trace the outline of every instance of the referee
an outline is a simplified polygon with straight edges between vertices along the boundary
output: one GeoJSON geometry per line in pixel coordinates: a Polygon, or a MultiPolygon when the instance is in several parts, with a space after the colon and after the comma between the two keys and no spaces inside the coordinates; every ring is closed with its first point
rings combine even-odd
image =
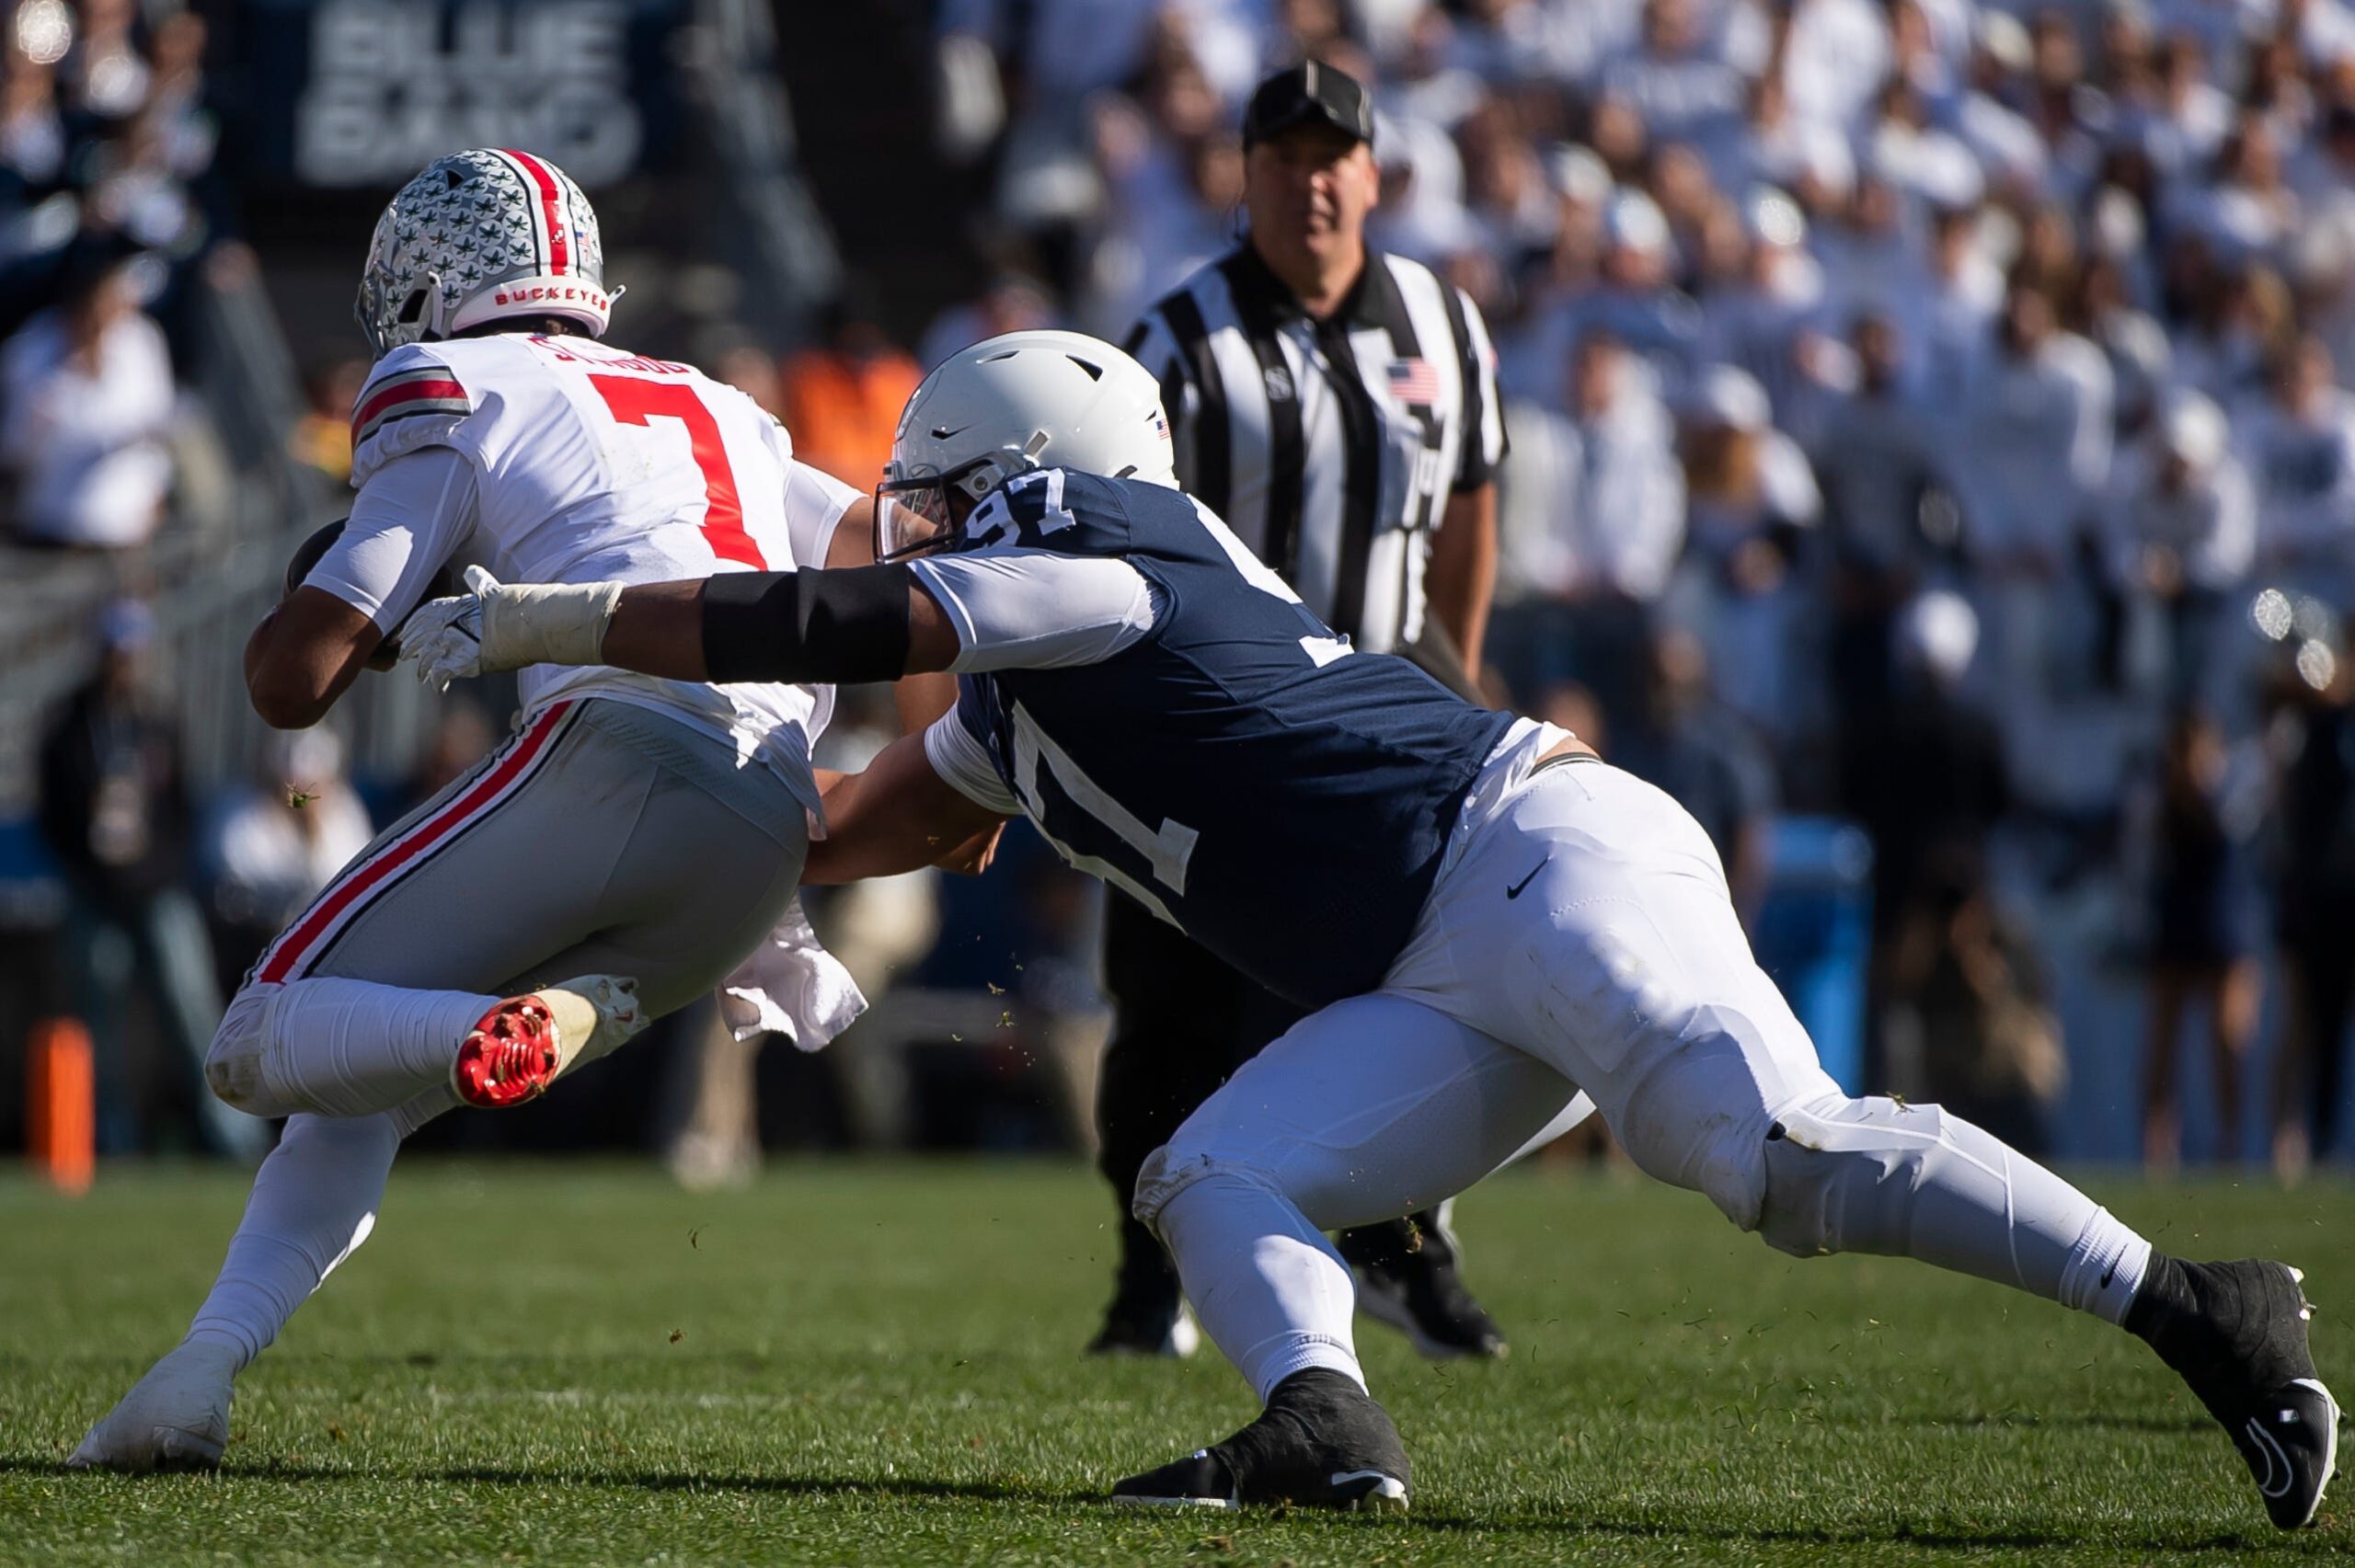
{"type": "MultiPolygon", "coordinates": [[[[1248,232],[1241,244],[1149,309],[1123,345],[1160,379],[1181,485],[1216,513],[1323,618],[1363,651],[1402,653],[1466,696],[1474,696],[1497,553],[1493,474],[1506,449],[1489,340],[1471,303],[1417,262],[1368,250],[1362,226],[1377,195],[1372,107],[1362,84],[1313,60],[1268,77],[1252,95],[1243,123],[1248,232]]],[[[1125,1211],[1143,1162],[1234,1070],[1304,1015],[1115,892],[1108,904],[1104,969],[1117,1015],[1099,1084],[1100,1166],[1125,1211]]],[[[1502,1335],[1457,1279],[1454,1245],[1437,1211],[1342,1233],[1338,1248],[1359,1275],[1360,1303],[1435,1356],[1501,1355],[1502,1335]]],[[[1125,1218],[1117,1289],[1091,1351],[1184,1355],[1194,1343],[1178,1279],[1155,1237],[1125,1218]]]]}

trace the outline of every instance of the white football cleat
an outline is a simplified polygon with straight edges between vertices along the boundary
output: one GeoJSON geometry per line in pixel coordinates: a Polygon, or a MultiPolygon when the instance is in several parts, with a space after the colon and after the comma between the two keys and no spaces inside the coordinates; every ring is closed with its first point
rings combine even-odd
{"type": "Polygon", "coordinates": [[[162,1357],[88,1433],[66,1461],[71,1469],[98,1468],[139,1474],[154,1471],[211,1470],[218,1466],[228,1439],[228,1422],[238,1356],[233,1350],[207,1344],[183,1344],[162,1357]]]}

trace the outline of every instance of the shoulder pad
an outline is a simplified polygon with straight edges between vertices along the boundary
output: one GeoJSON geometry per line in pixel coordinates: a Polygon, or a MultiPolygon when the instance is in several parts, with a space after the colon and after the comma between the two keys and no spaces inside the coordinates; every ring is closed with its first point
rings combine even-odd
{"type": "Polygon", "coordinates": [[[475,407],[474,396],[444,352],[448,344],[402,346],[378,362],[355,403],[350,427],[353,452],[352,482],[356,487],[383,463],[419,447],[446,441],[475,407]]]}

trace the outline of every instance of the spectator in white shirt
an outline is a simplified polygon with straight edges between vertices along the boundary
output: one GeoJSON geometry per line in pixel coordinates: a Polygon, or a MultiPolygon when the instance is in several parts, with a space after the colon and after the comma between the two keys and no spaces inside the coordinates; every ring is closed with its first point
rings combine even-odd
{"type": "Polygon", "coordinates": [[[1710,365],[1696,374],[1679,408],[1686,480],[1688,545],[1665,613],[1703,638],[1724,701],[1788,755],[1827,728],[1832,715],[1821,669],[1829,637],[1806,567],[1807,540],[1821,515],[1821,498],[1814,475],[1796,443],[1771,423],[1767,394],[1751,375],[1732,366],[1710,365]]]}
{"type": "Polygon", "coordinates": [[[1857,319],[1851,334],[1858,373],[1855,388],[1831,411],[1816,460],[1836,565],[1850,581],[1843,601],[1870,600],[1885,640],[1888,614],[1915,582],[1924,544],[1919,521],[1924,498],[1946,482],[1939,466],[1938,408],[1910,395],[1905,376],[1905,348],[1897,326],[1886,316],[1868,315],[1857,319]]]}
{"type": "Polygon", "coordinates": [[[2229,592],[2246,578],[2253,563],[2257,538],[2256,499],[2246,472],[2230,451],[2230,430],[2224,415],[2213,401],[2196,392],[2177,392],[2140,439],[2120,451],[2114,468],[2103,544],[2112,589],[2131,606],[2154,609],[2164,625],[2165,690],[2178,703],[2191,698],[2209,658],[2229,592]]]}
{"type": "Polygon", "coordinates": [[[1613,596],[1649,603],[1664,589],[1683,542],[1683,486],[1674,450],[1674,429],[1666,409],[1621,344],[1603,333],[1581,342],[1571,364],[1568,416],[1564,425],[1568,505],[1559,508],[1547,557],[1551,589],[1571,599],[1613,596]]]}
{"type": "Polygon", "coordinates": [[[1798,114],[1848,129],[1858,125],[1890,72],[1893,58],[1889,23],[1881,6],[1871,0],[1797,0],[1791,10],[1780,64],[1792,107],[1798,114]]]}
{"type": "Polygon", "coordinates": [[[2160,47],[2157,63],[2158,101],[2140,126],[2139,143],[2163,179],[2207,166],[2232,130],[2234,112],[2231,97],[2211,81],[2207,55],[2197,37],[2188,32],[2170,35],[2160,47]]]}
{"type": "Polygon", "coordinates": [[[2026,97],[2026,79],[2033,56],[2033,43],[2017,17],[1992,8],[1980,11],[1970,63],[1969,86],[1947,106],[1945,118],[1979,160],[1989,182],[2014,196],[2028,199],[2042,192],[2050,166],[2051,155],[2038,130],[2014,105],[2026,97]]]}
{"type": "Polygon", "coordinates": [[[2167,206],[2172,223],[2205,234],[2220,256],[2234,259],[2276,253],[2296,228],[2300,214],[2299,200],[2283,179],[2278,140],[2272,127],[2262,116],[2248,112],[2222,143],[2208,178],[2176,182],[2167,206]]]}
{"type": "Polygon", "coordinates": [[[1517,407],[1511,418],[1516,452],[1502,478],[1498,608],[1490,640],[1512,689],[1525,696],[1572,677],[1588,682],[1612,717],[1626,717],[1639,695],[1640,652],[1650,635],[1649,610],[1667,586],[1684,543],[1685,491],[1671,418],[1638,361],[1607,332],[1582,338],[1569,358],[1561,406],[1517,407]]]}
{"type": "Polygon", "coordinates": [[[1501,368],[1513,390],[1538,398],[1553,396],[1560,371],[1577,344],[1597,331],[1607,334],[1639,356],[1658,390],[1674,387],[1690,368],[1701,326],[1700,309],[1671,281],[1676,258],[1671,229],[1657,203],[1640,190],[1622,189],[1612,196],[1604,212],[1604,239],[1597,277],[1592,285],[1572,288],[1524,335],[1518,352],[1508,350],[1501,368]]]}
{"type": "Polygon", "coordinates": [[[1763,184],[1790,191],[1808,213],[1820,217],[1842,205],[1854,190],[1856,163],[1846,135],[1839,127],[1792,112],[1782,77],[1770,72],[1750,85],[1744,118],[1721,124],[1698,143],[1719,189],[1737,193],[1763,184]]]}
{"type": "Polygon", "coordinates": [[[1796,202],[1779,190],[1763,189],[1751,192],[1742,208],[1749,248],[1746,274],[1738,286],[1712,290],[1703,302],[1703,358],[1743,370],[1765,389],[1775,423],[1789,429],[1809,391],[1801,362],[1824,325],[1828,304],[1824,270],[1807,249],[1808,225],[1796,202]]]}
{"type": "Polygon", "coordinates": [[[2035,288],[2016,283],[2010,290],[1991,345],[1972,377],[1963,406],[1965,457],[1960,471],[1967,512],[1966,543],[1981,567],[2001,575],[2051,576],[2060,568],[2080,527],[2095,515],[2107,486],[2111,456],[2112,382],[2106,361],[2093,344],[2060,329],[2051,299],[2035,288]]]}
{"type": "Polygon", "coordinates": [[[124,548],[145,543],[159,524],[174,469],[165,441],[176,397],[168,355],[162,331],[140,310],[130,269],[115,262],[77,263],[60,304],[38,315],[0,350],[0,391],[6,402],[0,422],[0,458],[17,476],[17,522],[26,542],[63,546],[124,548]]]}
{"type": "Polygon", "coordinates": [[[1693,0],[1646,0],[1641,41],[1606,64],[1602,77],[1607,90],[1636,107],[1655,139],[1683,141],[1703,136],[1740,118],[1745,97],[1745,80],[1707,40],[1693,0]]]}
{"type": "Polygon", "coordinates": [[[2281,585],[2316,593],[2343,612],[2355,603],[2355,396],[2336,385],[2332,356],[2319,339],[2308,336],[2281,357],[2269,395],[2245,407],[2234,420],[2239,452],[2257,491],[2258,551],[2263,571],[2281,585]]]}
{"type": "Polygon", "coordinates": [[[345,777],[343,745],[331,729],[316,728],[267,734],[256,757],[253,781],[219,802],[204,830],[200,856],[210,887],[217,960],[231,976],[244,968],[373,836],[368,812],[345,777]]]}

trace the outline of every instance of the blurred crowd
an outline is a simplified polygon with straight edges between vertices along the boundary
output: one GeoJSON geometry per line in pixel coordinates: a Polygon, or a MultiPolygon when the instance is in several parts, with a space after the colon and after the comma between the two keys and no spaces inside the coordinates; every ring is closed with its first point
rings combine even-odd
{"type": "MultiPolygon", "coordinates": [[[[1763,953],[1788,933],[1793,869],[1814,842],[1867,935],[1840,986],[1866,998],[1862,1073],[1873,1086],[1948,1104],[2028,1149],[2086,1150],[2054,1120],[2097,1051],[2131,1059],[2102,1114],[2134,1104],[2147,1159],[2269,1157],[2285,1175],[2351,1145],[2340,1115],[2355,983],[2355,6],[2329,0],[942,0],[935,35],[938,155],[979,204],[982,275],[907,346],[856,280],[799,351],[741,346],[706,360],[786,420],[800,455],[860,486],[874,481],[920,367],[982,336],[1053,323],[1121,339],[1144,306],[1237,239],[1241,102],[1266,69],[1313,55],[1373,86],[1383,192],[1372,242],[1431,264],[1478,303],[1497,344],[1510,434],[1488,682],[1494,700],[1565,724],[1684,801],[1715,837],[1763,953]],[[1804,822],[1855,823],[1869,857],[1792,831],[1804,822]]],[[[118,548],[151,530],[167,489],[173,280],[211,239],[200,22],[166,6],[24,0],[10,13],[0,150],[0,441],[13,539],[118,548]]],[[[56,721],[41,831],[77,880],[72,974],[155,976],[155,1017],[191,1019],[351,846],[488,743],[484,714],[456,709],[419,778],[353,788],[326,738],[295,738],[256,761],[251,788],[190,803],[121,704],[148,632],[131,606],[107,612],[108,665],[56,721]]],[[[875,991],[887,978],[1022,1000],[1051,1017],[1092,1010],[1092,896],[1025,840],[979,885],[924,878],[844,896],[819,922],[875,991]]],[[[1019,1074],[1012,1057],[959,1050],[932,1075],[950,1141],[1020,1141],[988,1084],[1019,1074]]],[[[320,365],[295,454],[340,480],[357,363],[320,365]]],[[[851,703],[823,761],[852,765],[890,727],[851,703]]]]}
{"type": "Polygon", "coordinates": [[[2291,1173],[2335,1139],[2355,955],[2355,796],[2343,744],[2355,568],[2355,15],[2341,0],[951,0],[939,13],[940,144],[989,183],[994,279],[934,326],[927,354],[990,329],[1052,317],[1119,339],[1146,304],[1235,240],[1240,101],[1265,68],[1312,55],[1373,84],[1384,197],[1369,237],[1442,270],[1477,302],[1492,327],[1510,409],[1492,676],[1497,699],[1562,721],[1682,795],[1716,834],[1745,907],[1764,898],[1776,816],[1827,815],[1862,823],[1873,844],[1868,1073],[1893,1089],[1952,1102],[2032,1147],[2067,1070],[2041,936],[2098,910],[2097,956],[2145,990],[2142,1146],[2155,1162],[2182,1156],[2181,1058],[2200,1061],[2209,1153],[2235,1158],[2251,1118],[2291,1173]],[[2250,1119],[2241,1093],[2263,1020],[2278,1045],[2250,1119]]]}
{"type": "Polygon", "coordinates": [[[223,230],[208,180],[216,132],[204,94],[205,22],[174,5],[135,6],[132,0],[23,0],[7,9],[0,72],[0,475],[10,486],[4,537],[17,544],[117,553],[145,544],[163,521],[175,474],[170,444],[178,411],[173,337],[186,337],[182,308],[189,271],[223,230]]]}

